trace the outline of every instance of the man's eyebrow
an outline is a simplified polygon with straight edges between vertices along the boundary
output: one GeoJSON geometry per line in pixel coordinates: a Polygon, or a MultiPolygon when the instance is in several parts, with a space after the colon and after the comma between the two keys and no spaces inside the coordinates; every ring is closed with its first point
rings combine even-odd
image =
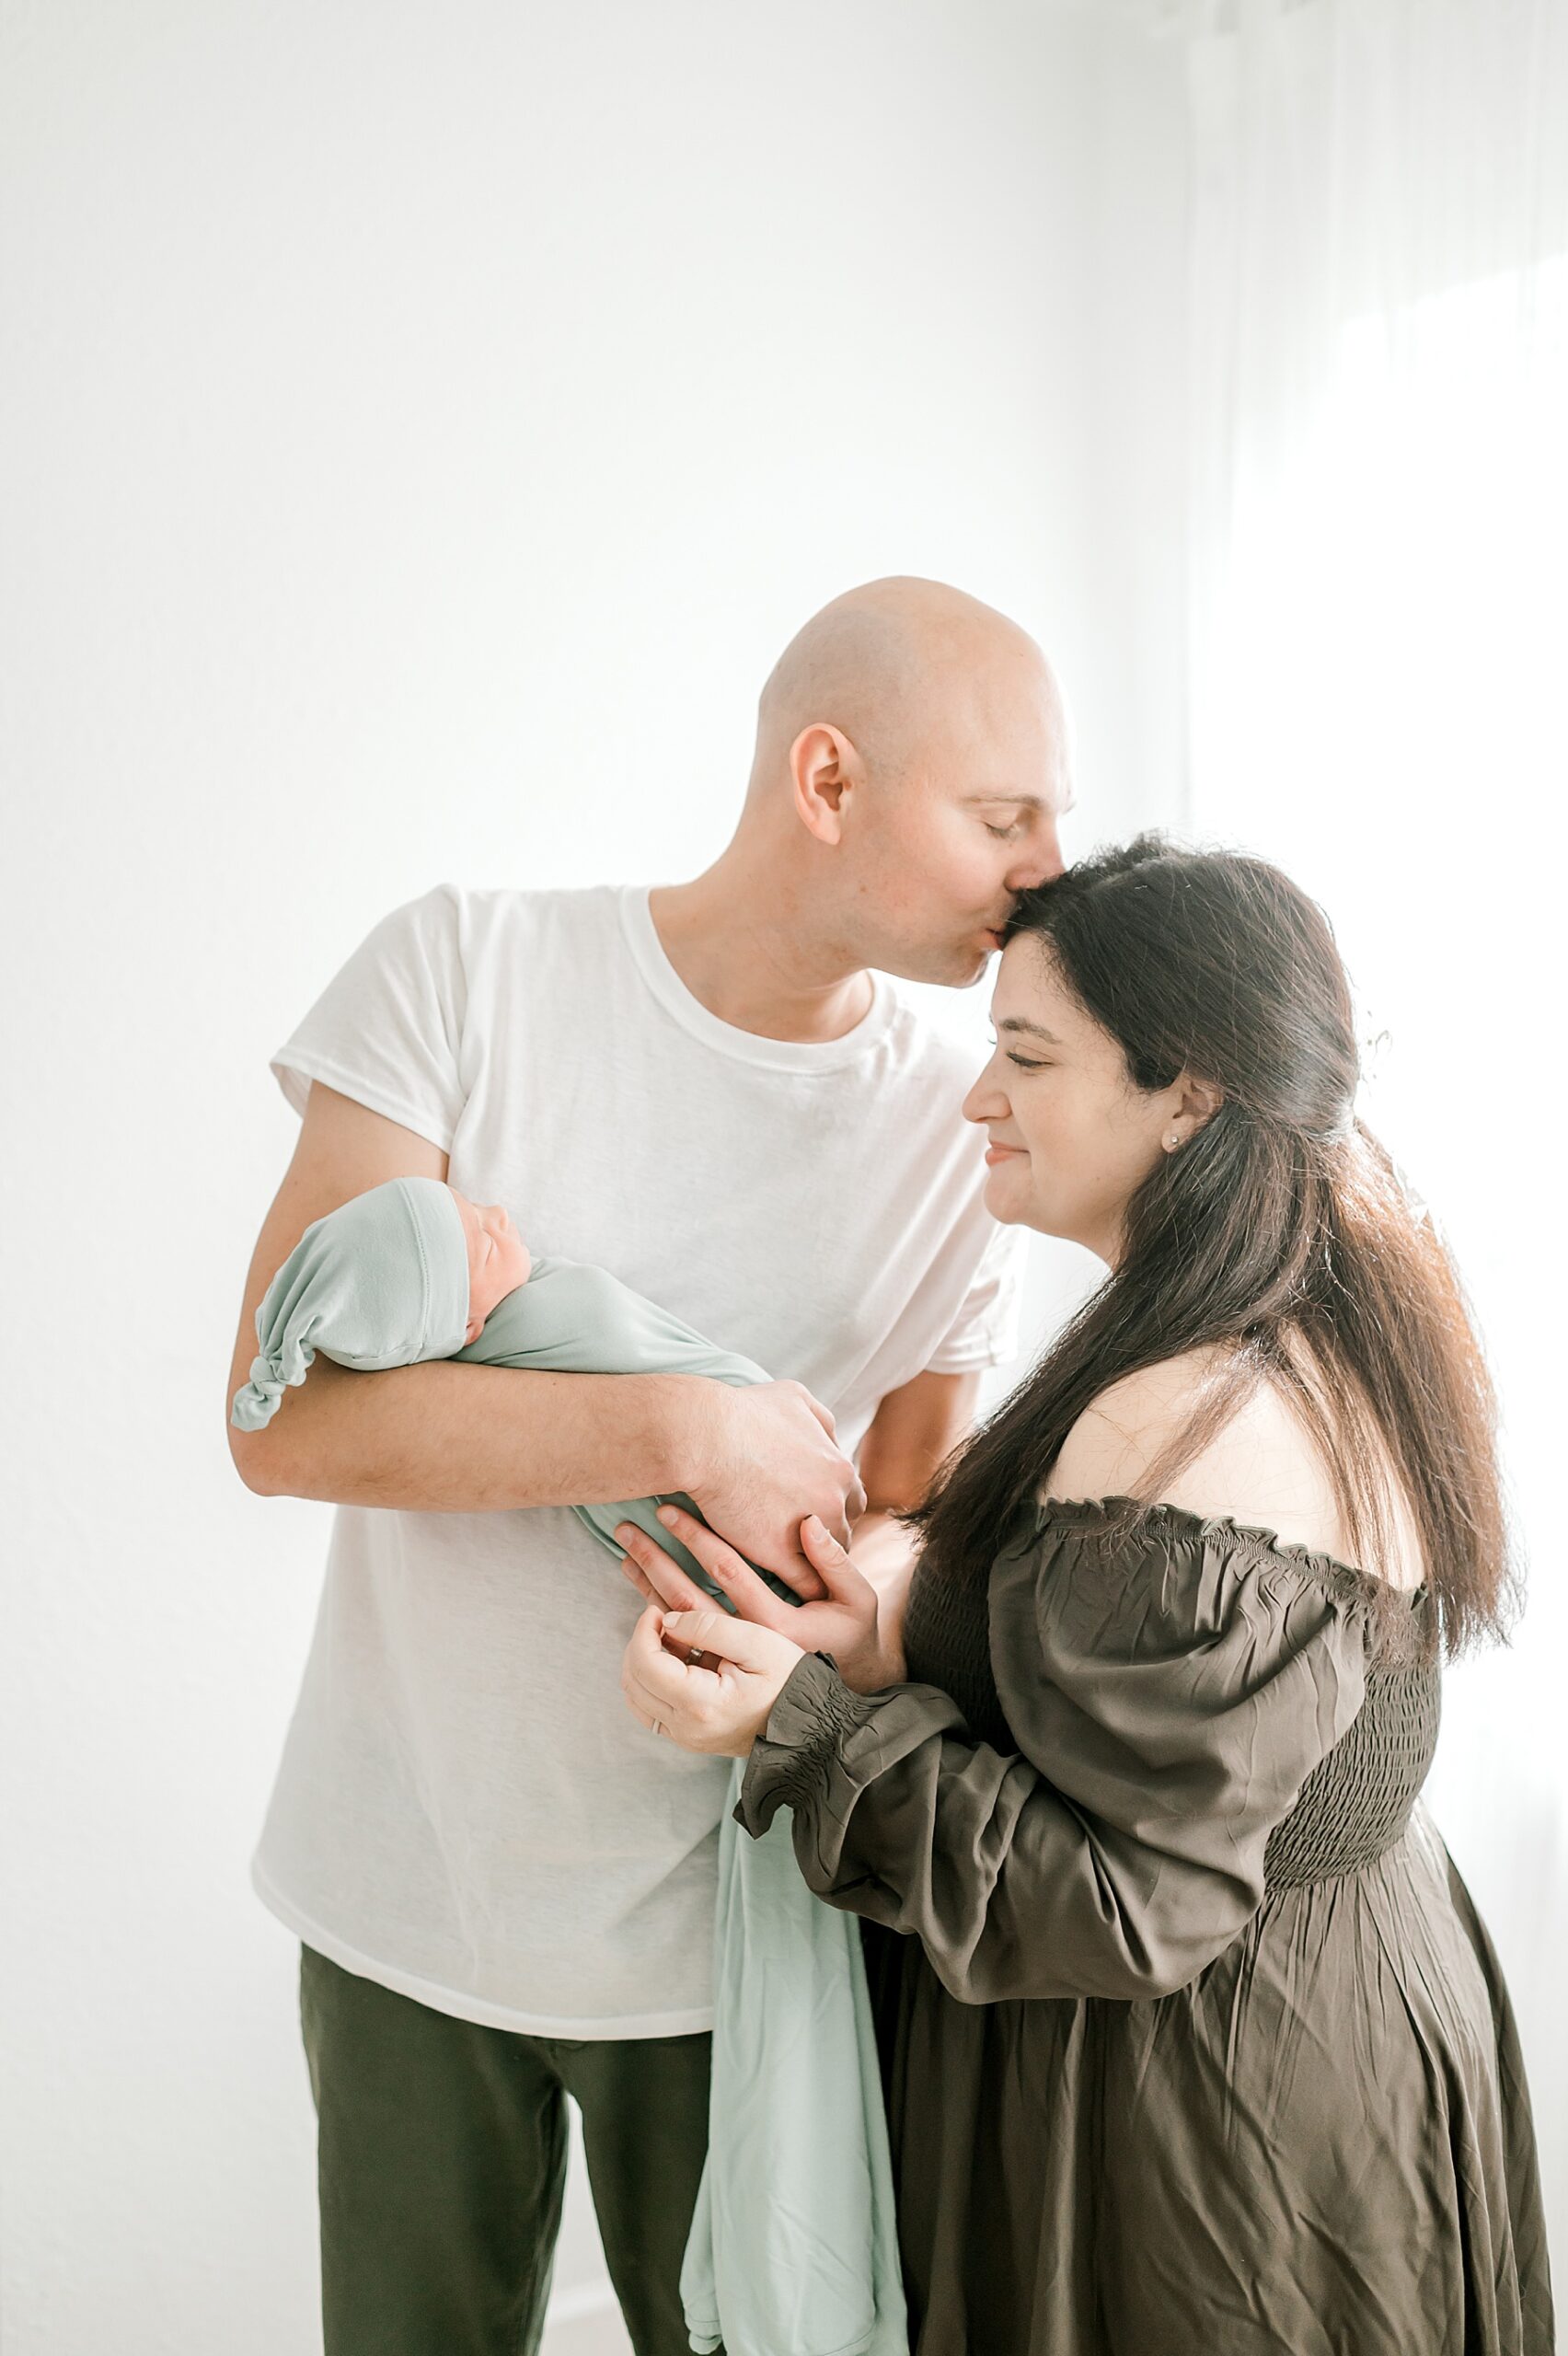
{"type": "Polygon", "coordinates": [[[1029,1034],[1048,1044],[1058,1046],[1064,1044],[1059,1038],[1043,1026],[1022,1018],[1012,1017],[1001,1020],[995,1027],[1001,1033],[1029,1034]]]}

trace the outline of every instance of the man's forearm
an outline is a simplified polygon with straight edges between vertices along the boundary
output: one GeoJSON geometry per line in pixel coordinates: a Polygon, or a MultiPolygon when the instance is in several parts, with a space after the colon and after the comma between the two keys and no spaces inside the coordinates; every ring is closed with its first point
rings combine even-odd
{"type": "Polygon", "coordinates": [[[701,1478],[707,1434],[717,1415],[722,1386],[688,1375],[605,1376],[565,1374],[435,1361],[377,1372],[351,1371],[319,1356],[304,1385],[289,1392],[244,1474],[253,1486],[269,1493],[408,1510],[472,1512],[609,1502],[685,1489],[701,1478]]]}

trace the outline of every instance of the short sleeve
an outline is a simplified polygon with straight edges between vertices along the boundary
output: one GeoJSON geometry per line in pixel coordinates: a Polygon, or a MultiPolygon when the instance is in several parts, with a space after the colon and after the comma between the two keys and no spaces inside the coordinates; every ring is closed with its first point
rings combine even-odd
{"type": "Polygon", "coordinates": [[[800,1663],[779,1697],[743,1780],[739,1815],[755,1834],[788,1803],[798,1865],[819,1896],[921,1940],[938,1977],[958,2000],[1156,1997],[1186,1984],[1239,1934],[1263,1899],[1265,1844],[1311,1771],[1348,1729],[1364,1700],[1368,1608],[1362,1591],[1220,1523],[1159,1508],[1135,1530],[1048,1522],[998,1555],[990,1578],[990,1641],[997,1691],[1020,1750],[1008,1754],[972,1738],[951,1698],[931,1684],[854,1695],[818,1655],[800,1663]]]}
{"type": "Polygon", "coordinates": [[[269,1063],[291,1105],[303,1115],[311,1080],[317,1080],[450,1150],[467,1095],[461,1074],[461,1045],[467,999],[463,951],[463,904],[460,887],[445,883],[392,910],[373,928],[335,975],[269,1063]]]}
{"type": "Polygon", "coordinates": [[[994,1222],[973,1279],[952,1324],[927,1363],[929,1372],[958,1373],[1007,1363],[1018,1355],[1028,1230],[994,1222]]]}

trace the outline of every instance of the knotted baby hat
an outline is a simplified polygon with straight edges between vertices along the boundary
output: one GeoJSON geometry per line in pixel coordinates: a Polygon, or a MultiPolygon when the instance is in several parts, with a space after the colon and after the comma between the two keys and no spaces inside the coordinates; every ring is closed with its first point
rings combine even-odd
{"type": "Polygon", "coordinates": [[[403,1176],[373,1187],[310,1224],[278,1271],[255,1313],[259,1353],[231,1407],[231,1424],[243,1430],[259,1430],[272,1419],[285,1387],[302,1383],[318,1348],[338,1363],[363,1371],[450,1357],[464,1346],[469,1312],[470,1285],[467,1237],[455,1197],[446,1184],[425,1176],[403,1176]]]}

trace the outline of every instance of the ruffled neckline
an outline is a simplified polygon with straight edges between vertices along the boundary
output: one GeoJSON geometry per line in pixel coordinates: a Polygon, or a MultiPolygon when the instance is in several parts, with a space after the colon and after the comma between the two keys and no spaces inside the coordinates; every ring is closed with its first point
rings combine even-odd
{"type": "Polygon", "coordinates": [[[1196,1540],[1228,1539],[1286,1562],[1337,1597],[1355,1596],[1366,1601],[1382,1618],[1401,1624],[1413,1619],[1430,1599],[1430,1582],[1424,1581],[1409,1589],[1401,1588],[1360,1566],[1348,1565],[1331,1553],[1281,1537],[1265,1525],[1239,1522],[1233,1516],[1207,1516],[1169,1501],[1149,1502],[1120,1495],[1096,1499],[1035,1499],[1036,1533],[1051,1525],[1081,1530],[1089,1534],[1119,1535],[1129,1526],[1170,1525],[1196,1540]]]}

